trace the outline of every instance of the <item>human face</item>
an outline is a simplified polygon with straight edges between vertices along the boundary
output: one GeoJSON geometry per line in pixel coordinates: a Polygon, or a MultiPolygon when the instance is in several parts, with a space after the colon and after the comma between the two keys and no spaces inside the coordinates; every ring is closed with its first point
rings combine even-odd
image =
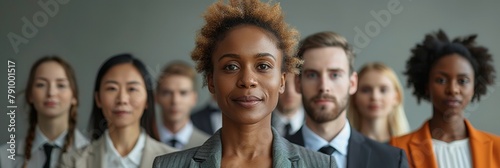
{"type": "Polygon", "coordinates": [[[270,38],[271,34],[265,30],[256,26],[246,25],[241,25],[235,27],[228,31],[225,37],[218,43],[212,56],[213,68],[213,74],[209,74],[207,79],[210,92],[213,93],[224,116],[223,119],[227,118],[233,122],[243,124],[254,124],[259,122],[270,114],[276,107],[279,95],[284,91],[285,78],[285,74],[281,72],[282,60],[282,52],[278,49],[274,40],[270,38]]]}
{"type": "Polygon", "coordinates": [[[381,72],[374,70],[369,70],[361,76],[360,75],[359,81],[358,90],[355,95],[355,102],[356,106],[363,117],[370,118],[380,118],[387,117],[395,108],[399,104],[398,98],[398,94],[395,86],[391,79],[385,75],[381,72]]]}
{"type": "Polygon", "coordinates": [[[131,63],[125,63],[123,64],[119,64],[109,69],[109,71],[103,76],[99,91],[95,94],[95,98],[97,106],[102,109],[103,114],[106,119],[109,127],[121,128],[129,126],[135,126],[139,127],[140,123],[140,119],[146,107],[147,99],[147,94],[143,78],[137,69],[131,63]]]}
{"type": "Polygon", "coordinates": [[[456,54],[450,54],[452,55],[445,56],[440,59],[432,66],[429,77],[428,91],[429,93],[430,99],[433,105],[434,113],[441,115],[446,118],[463,115],[463,111],[471,100],[474,94],[474,71],[468,60],[461,56],[456,54]]]}
{"type": "Polygon", "coordinates": [[[345,51],[339,47],[323,47],[306,50],[303,55],[304,61],[300,78],[295,78],[297,91],[302,93],[302,99],[305,111],[311,119],[317,123],[322,123],[334,120],[340,117],[345,118],[345,112],[347,105],[349,96],[355,93],[357,88],[357,76],[355,72],[349,75],[349,63],[345,51]]]}
{"type": "Polygon", "coordinates": [[[49,61],[39,65],[35,72],[32,88],[32,93],[30,93],[30,97],[29,101],[33,104],[39,115],[50,118],[62,117],[67,116],[72,105],[76,105],[77,102],[75,97],[73,95],[72,89],[68,80],[67,75],[63,67],[58,63],[53,61],[49,61]]]}
{"type": "Polygon", "coordinates": [[[295,74],[289,73],[286,75],[286,79],[285,90],[283,94],[280,94],[278,102],[277,108],[279,112],[285,114],[289,114],[295,112],[301,107],[302,103],[302,101],[301,94],[297,93],[295,89],[294,78],[295,78],[295,74]]]}
{"type": "Polygon", "coordinates": [[[159,104],[162,110],[164,123],[173,123],[186,122],[189,120],[190,112],[195,106],[197,97],[196,93],[194,90],[194,86],[193,82],[189,77],[180,75],[168,75],[163,78],[160,82],[158,88],[156,98],[157,103],[159,104]]]}

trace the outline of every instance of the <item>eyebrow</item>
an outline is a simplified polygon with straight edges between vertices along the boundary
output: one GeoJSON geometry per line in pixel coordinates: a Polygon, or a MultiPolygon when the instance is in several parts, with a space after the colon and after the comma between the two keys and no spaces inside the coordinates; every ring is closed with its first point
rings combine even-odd
{"type": "MultiPolygon", "coordinates": [[[[59,82],[66,82],[69,80],[65,78],[57,78],[56,81],[59,82]]],[[[50,80],[48,79],[43,77],[39,77],[35,79],[39,80],[43,80],[48,82],[50,80]]]]}
{"type": "MultiPolygon", "coordinates": [[[[450,75],[444,72],[441,71],[437,73],[440,73],[438,74],[445,76],[446,77],[450,77],[450,75]]],[[[458,75],[458,76],[462,77],[466,77],[470,76],[466,73],[461,73],[459,74],[458,75]]]]}
{"type": "MultiPolygon", "coordinates": [[[[273,55],[269,53],[259,53],[255,55],[256,58],[269,57],[270,57],[274,60],[276,61],[276,57],[273,55]]],[[[237,54],[225,54],[221,56],[218,60],[219,63],[222,59],[227,58],[240,58],[241,56],[237,54]]]]}
{"type": "MultiPolygon", "coordinates": [[[[138,81],[130,81],[125,84],[129,85],[133,85],[142,84],[138,81]]],[[[116,85],[120,84],[116,81],[112,80],[107,80],[109,81],[105,81],[104,84],[118,84],[116,85]]]]}
{"type": "MultiPolygon", "coordinates": [[[[330,68],[326,70],[329,72],[346,72],[342,69],[338,68],[330,68]]],[[[305,69],[302,71],[307,72],[309,71],[318,73],[320,71],[318,71],[314,69],[305,69]]]]}

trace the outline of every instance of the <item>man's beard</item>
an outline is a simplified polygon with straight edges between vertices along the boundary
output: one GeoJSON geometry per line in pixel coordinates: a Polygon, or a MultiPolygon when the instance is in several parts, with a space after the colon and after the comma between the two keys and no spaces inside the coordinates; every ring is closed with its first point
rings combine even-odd
{"type": "Polygon", "coordinates": [[[343,97],[342,97],[340,101],[338,99],[331,95],[325,94],[320,94],[313,97],[309,100],[310,101],[305,100],[305,96],[302,97],[303,102],[307,102],[308,103],[304,103],[304,108],[307,115],[316,123],[323,123],[335,120],[345,111],[348,105],[349,97],[349,93],[347,93],[347,95],[343,97]],[[312,103],[318,99],[325,99],[334,103],[334,108],[329,111],[325,105],[319,106],[319,109],[314,109],[316,108],[312,107],[312,103]]]}

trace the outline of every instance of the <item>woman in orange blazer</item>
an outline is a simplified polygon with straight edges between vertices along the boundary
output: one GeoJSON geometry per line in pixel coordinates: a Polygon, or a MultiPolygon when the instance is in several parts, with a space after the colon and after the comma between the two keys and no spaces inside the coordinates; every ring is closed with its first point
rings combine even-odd
{"type": "Polygon", "coordinates": [[[412,55],[407,64],[405,75],[408,75],[408,86],[413,87],[413,92],[419,103],[422,99],[431,102],[433,109],[432,117],[418,130],[405,136],[391,139],[390,144],[405,150],[411,167],[420,168],[454,167],[452,168],[471,167],[484,168],[500,167],[500,137],[492,134],[475,129],[464,116],[464,110],[470,102],[479,101],[482,95],[486,94],[488,86],[494,84],[495,73],[492,57],[486,48],[475,44],[476,34],[463,38],[458,38],[451,41],[441,29],[438,33],[428,34],[423,42],[412,49],[412,55]]]}

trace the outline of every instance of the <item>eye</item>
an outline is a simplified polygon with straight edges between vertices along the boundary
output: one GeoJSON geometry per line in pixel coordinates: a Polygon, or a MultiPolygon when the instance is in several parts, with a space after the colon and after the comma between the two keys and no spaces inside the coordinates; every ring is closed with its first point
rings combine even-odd
{"type": "Polygon", "coordinates": [[[116,87],[112,86],[108,86],[103,89],[106,91],[115,91],[118,89],[116,87]]]}
{"type": "Polygon", "coordinates": [[[361,93],[366,93],[364,94],[368,93],[371,93],[372,89],[368,87],[363,87],[360,89],[361,93]]]}
{"type": "Polygon", "coordinates": [[[380,90],[381,93],[386,93],[388,91],[387,87],[381,87],[380,90]]]}
{"type": "Polygon", "coordinates": [[[470,83],[470,80],[467,78],[461,78],[463,79],[459,79],[458,82],[460,85],[464,85],[470,83]]]}
{"type": "Polygon", "coordinates": [[[67,86],[67,84],[58,84],[57,87],[61,89],[68,87],[67,86]]]}
{"type": "Polygon", "coordinates": [[[131,87],[129,88],[128,89],[129,92],[134,92],[140,90],[136,87],[131,87]]]}
{"type": "Polygon", "coordinates": [[[180,95],[182,96],[186,96],[188,93],[188,91],[186,90],[182,90],[184,91],[180,91],[180,95]]]}
{"type": "Polygon", "coordinates": [[[229,64],[227,65],[226,65],[222,68],[226,71],[235,71],[239,69],[239,67],[235,64],[229,64]]]}
{"type": "Polygon", "coordinates": [[[35,83],[34,87],[35,86],[37,88],[41,88],[45,86],[45,83],[39,82],[41,83],[35,83]]]}
{"type": "Polygon", "coordinates": [[[261,70],[266,70],[271,69],[271,66],[267,64],[259,64],[257,67],[257,69],[263,71],[261,70]]]}
{"type": "Polygon", "coordinates": [[[434,81],[439,84],[445,84],[446,83],[446,79],[445,79],[441,77],[437,78],[434,80],[434,81]]]}
{"type": "Polygon", "coordinates": [[[340,73],[336,72],[334,72],[330,74],[330,78],[332,79],[336,79],[340,77],[341,77],[340,73]]]}
{"type": "Polygon", "coordinates": [[[305,72],[304,76],[306,77],[304,78],[311,79],[316,79],[318,76],[318,74],[314,72],[305,72]]]}
{"type": "Polygon", "coordinates": [[[161,95],[164,96],[168,96],[172,95],[172,92],[168,90],[165,90],[161,92],[161,95]]]}

